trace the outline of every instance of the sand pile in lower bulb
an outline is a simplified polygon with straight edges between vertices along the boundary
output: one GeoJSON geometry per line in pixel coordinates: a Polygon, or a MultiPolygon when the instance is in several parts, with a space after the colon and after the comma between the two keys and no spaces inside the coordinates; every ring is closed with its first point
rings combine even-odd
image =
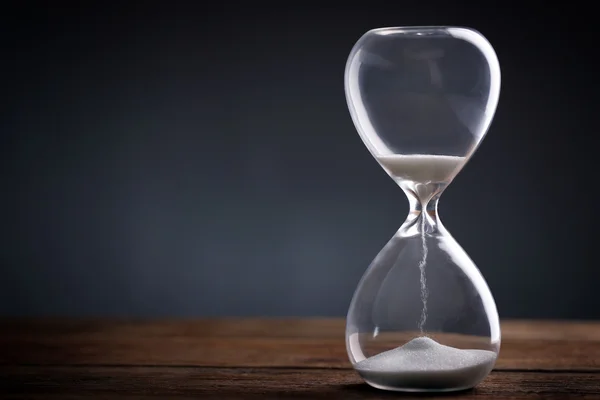
{"type": "Polygon", "coordinates": [[[495,352],[484,350],[464,350],[451,347],[440,344],[428,337],[418,337],[399,347],[379,354],[358,362],[355,367],[361,376],[370,383],[381,387],[410,390],[458,390],[472,387],[481,381],[492,369],[497,356],[495,352]]]}

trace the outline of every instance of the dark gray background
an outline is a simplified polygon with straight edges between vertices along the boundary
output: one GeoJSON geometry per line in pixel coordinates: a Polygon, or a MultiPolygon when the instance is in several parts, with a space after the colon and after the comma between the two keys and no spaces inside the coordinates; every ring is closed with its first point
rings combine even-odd
{"type": "Polygon", "coordinates": [[[122,7],[61,5],[9,7],[2,12],[2,45],[1,182],[0,315],[188,316],[249,315],[282,316],[344,316],[361,273],[404,220],[408,210],[405,196],[370,156],[351,123],[342,89],[345,60],[358,37],[373,27],[403,25],[464,25],[478,29],[492,42],[502,65],[502,91],[496,118],[483,145],[441,198],[441,219],[482,270],[495,296],[501,317],[600,318],[599,269],[592,251],[597,238],[595,201],[598,87],[594,24],[587,20],[588,9],[470,6],[452,2],[393,2],[393,7],[375,3],[318,8],[239,6],[224,2],[207,6],[172,2],[144,3],[122,7]]]}

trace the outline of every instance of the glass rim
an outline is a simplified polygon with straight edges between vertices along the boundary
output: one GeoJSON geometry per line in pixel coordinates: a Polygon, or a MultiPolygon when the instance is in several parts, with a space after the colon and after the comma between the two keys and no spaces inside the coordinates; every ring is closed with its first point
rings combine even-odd
{"type": "Polygon", "coordinates": [[[421,34],[432,33],[449,33],[459,31],[469,31],[481,35],[481,33],[475,29],[470,27],[454,25],[417,25],[413,26],[390,26],[371,29],[365,33],[368,34],[377,34],[381,35],[396,34],[416,34],[423,33],[421,34]]]}

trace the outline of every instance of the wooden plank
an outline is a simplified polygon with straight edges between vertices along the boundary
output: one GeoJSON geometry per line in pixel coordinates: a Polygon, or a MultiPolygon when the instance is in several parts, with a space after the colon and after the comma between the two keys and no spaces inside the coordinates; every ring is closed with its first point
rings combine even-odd
{"type": "MultiPolygon", "coordinates": [[[[352,370],[318,369],[279,369],[136,367],[5,367],[0,367],[0,392],[2,398],[101,398],[136,397],[221,399],[284,398],[295,397],[318,399],[340,398],[351,399],[376,399],[390,398],[392,394],[368,387],[352,370]]],[[[452,399],[563,399],[570,395],[577,398],[598,399],[600,395],[600,375],[589,373],[493,372],[476,389],[453,395],[452,399]]],[[[422,399],[422,396],[402,395],[403,399],[422,399]]]]}
{"type": "MultiPolygon", "coordinates": [[[[124,338],[110,342],[85,340],[58,343],[46,340],[22,341],[0,346],[0,364],[127,365],[160,365],[274,367],[350,368],[345,346],[342,340],[322,339],[262,339],[258,338],[244,339],[205,339],[201,340],[174,338],[157,339],[153,338],[124,338]]],[[[583,370],[600,371],[600,344],[596,342],[574,342],[543,340],[537,341],[507,341],[503,345],[495,369],[514,370],[583,370]]]]}
{"type": "MultiPolygon", "coordinates": [[[[0,364],[127,365],[179,365],[225,367],[229,366],[252,367],[283,367],[350,368],[344,341],[344,322],[340,319],[278,319],[248,320],[240,319],[181,321],[147,321],[51,320],[1,320],[0,325],[0,364]]],[[[545,321],[505,321],[503,325],[503,341],[499,359],[496,365],[497,370],[571,370],[600,371],[600,323],[583,322],[573,323],[545,321]]]]}

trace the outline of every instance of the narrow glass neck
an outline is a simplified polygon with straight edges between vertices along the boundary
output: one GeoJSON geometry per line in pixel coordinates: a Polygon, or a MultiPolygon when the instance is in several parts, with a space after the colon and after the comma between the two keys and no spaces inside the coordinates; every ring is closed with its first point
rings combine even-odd
{"type": "Polygon", "coordinates": [[[410,210],[407,218],[400,228],[399,233],[403,236],[424,235],[436,235],[441,233],[444,229],[438,215],[438,204],[440,196],[447,185],[443,184],[419,184],[412,182],[403,182],[399,184],[408,198],[410,210]]]}

